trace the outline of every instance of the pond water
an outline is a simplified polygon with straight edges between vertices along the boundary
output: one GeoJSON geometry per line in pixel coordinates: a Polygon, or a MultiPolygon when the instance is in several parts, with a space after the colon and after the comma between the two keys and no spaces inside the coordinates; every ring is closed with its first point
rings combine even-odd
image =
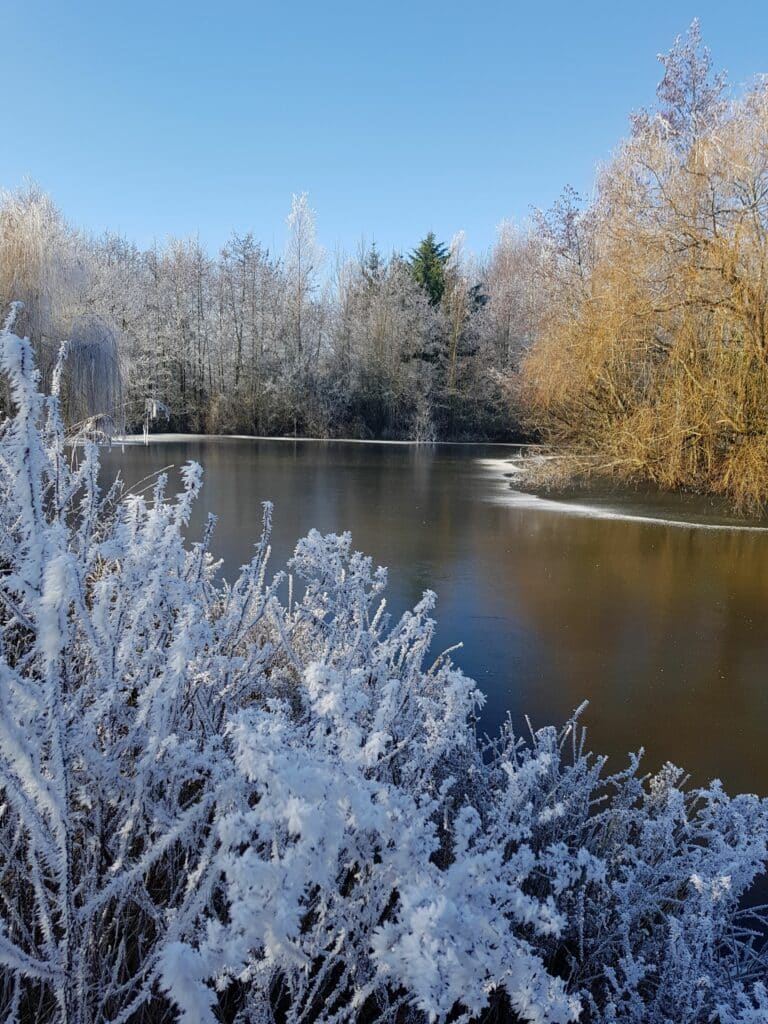
{"type": "Polygon", "coordinates": [[[509,711],[517,728],[562,722],[584,699],[591,702],[583,718],[591,748],[610,755],[609,766],[622,767],[628,751],[644,747],[648,771],[670,760],[687,769],[696,783],[719,777],[728,790],[768,794],[768,628],[768,530],[737,528],[700,502],[666,497],[560,496],[560,500],[541,500],[512,490],[503,459],[510,454],[503,446],[381,444],[160,436],[147,445],[127,445],[104,454],[105,479],[119,471],[129,485],[171,463],[176,469],[192,458],[204,466],[206,483],[191,530],[198,533],[208,511],[219,516],[213,546],[229,577],[250,555],[259,531],[262,500],[275,503],[272,570],[282,568],[296,540],[314,526],[324,532],[351,530],[355,546],[389,568],[388,605],[396,615],[415,603],[426,588],[437,591],[437,648],[464,641],[454,659],[488,695],[481,726],[493,732],[509,711]]]}

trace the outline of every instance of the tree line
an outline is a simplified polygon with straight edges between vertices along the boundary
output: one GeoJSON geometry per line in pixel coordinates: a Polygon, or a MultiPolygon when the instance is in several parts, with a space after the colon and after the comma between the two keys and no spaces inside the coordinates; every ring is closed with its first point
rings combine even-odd
{"type": "Polygon", "coordinates": [[[177,239],[144,251],[115,233],[93,237],[68,225],[47,194],[30,187],[3,196],[0,205],[0,301],[25,303],[20,326],[32,339],[45,382],[49,381],[61,341],[69,340],[61,399],[68,424],[134,430],[155,418],[163,429],[194,432],[429,440],[440,438],[499,438],[515,436],[519,428],[510,415],[503,384],[531,340],[537,309],[533,236],[503,224],[496,245],[482,265],[465,253],[461,234],[446,246],[429,233],[412,253],[384,256],[373,243],[331,267],[317,241],[314,214],[306,195],[293,196],[285,252],[274,256],[250,233],[233,235],[214,257],[195,239],[177,239]]]}

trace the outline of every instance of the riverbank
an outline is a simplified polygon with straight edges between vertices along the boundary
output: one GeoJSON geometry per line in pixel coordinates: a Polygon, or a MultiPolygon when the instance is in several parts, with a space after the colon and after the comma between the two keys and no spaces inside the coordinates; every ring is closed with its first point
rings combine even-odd
{"type": "Polygon", "coordinates": [[[565,468],[554,468],[559,456],[529,453],[535,446],[529,446],[528,452],[521,452],[513,456],[482,460],[483,466],[497,482],[495,500],[504,505],[575,515],[598,519],[617,519],[670,527],[714,530],[768,532],[768,516],[748,516],[735,513],[723,497],[683,492],[666,491],[646,485],[630,486],[597,479],[572,478],[565,468]]]}
{"type": "MultiPolygon", "coordinates": [[[[224,434],[172,432],[165,433],[150,433],[147,437],[147,442],[176,442],[190,440],[242,440],[288,442],[332,443],[366,445],[388,445],[429,448],[435,446],[461,446],[518,448],[539,447],[534,445],[515,441],[459,440],[444,440],[424,441],[404,439],[378,439],[282,435],[224,434]]],[[[112,444],[146,444],[143,434],[128,434],[112,437],[112,444]]]]}

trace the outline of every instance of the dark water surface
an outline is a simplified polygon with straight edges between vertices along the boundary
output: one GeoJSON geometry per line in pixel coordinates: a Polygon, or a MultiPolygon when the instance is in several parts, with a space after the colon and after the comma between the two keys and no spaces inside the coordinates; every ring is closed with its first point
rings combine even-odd
{"type": "MultiPolygon", "coordinates": [[[[697,783],[720,777],[728,790],[768,794],[768,628],[768,531],[681,527],[621,518],[597,518],[512,494],[501,472],[486,461],[506,456],[500,446],[418,446],[324,442],[172,437],[104,453],[105,478],[119,471],[129,485],[159,468],[195,459],[204,466],[206,482],[192,531],[198,533],[208,511],[219,515],[213,552],[224,559],[229,578],[250,555],[259,531],[262,500],[275,504],[272,570],[282,568],[296,540],[314,526],[325,532],[351,530],[355,546],[389,568],[389,609],[396,614],[415,603],[426,588],[437,590],[438,647],[465,642],[454,658],[488,695],[482,725],[494,731],[508,710],[519,728],[526,713],[535,726],[562,722],[585,698],[591,702],[584,718],[592,748],[611,755],[609,766],[621,767],[627,751],[644,746],[648,770],[670,760],[689,770],[697,783]]],[[[636,497],[623,504],[625,513],[710,521],[700,508],[675,499],[642,501],[636,497]]],[[[604,513],[610,504],[604,498],[594,503],[604,513]]]]}

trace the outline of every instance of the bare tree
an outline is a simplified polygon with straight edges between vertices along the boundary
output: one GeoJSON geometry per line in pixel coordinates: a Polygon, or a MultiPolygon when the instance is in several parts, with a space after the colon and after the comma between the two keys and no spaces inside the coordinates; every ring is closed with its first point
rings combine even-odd
{"type": "Polygon", "coordinates": [[[287,219],[289,233],[286,249],[286,264],[291,298],[292,316],[294,320],[297,361],[301,364],[304,354],[307,306],[317,285],[317,276],[323,262],[323,252],[317,241],[315,226],[315,214],[309,204],[308,193],[293,194],[291,211],[287,219]]]}

